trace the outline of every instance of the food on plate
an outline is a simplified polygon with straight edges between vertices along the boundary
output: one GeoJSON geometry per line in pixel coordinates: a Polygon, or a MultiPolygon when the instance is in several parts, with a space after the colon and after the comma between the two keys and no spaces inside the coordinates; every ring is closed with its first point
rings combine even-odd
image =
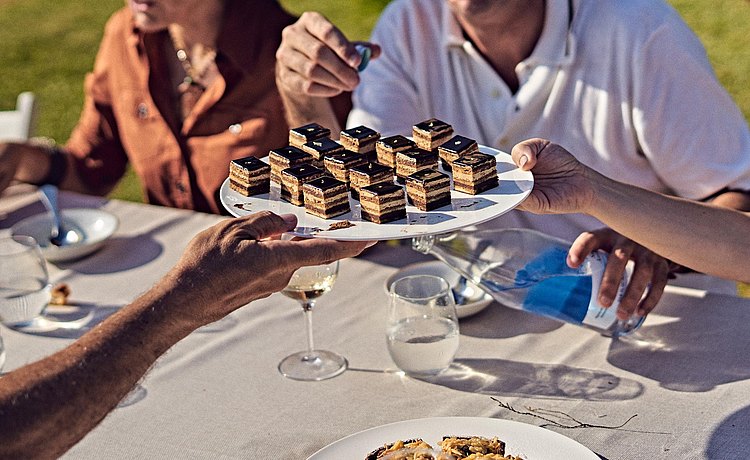
{"type": "Polygon", "coordinates": [[[453,134],[453,129],[451,125],[436,118],[431,118],[413,126],[412,132],[414,140],[418,147],[425,150],[430,151],[438,147],[450,138],[453,134]]]}
{"type": "Polygon", "coordinates": [[[289,145],[300,148],[304,144],[313,140],[330,137],[331,132],[330,129],[324,127],[316,123],[311,123],[303,126],[291,129],[289,133],[289,145]]]}
{"type": "Polygon", "coordinates": [[[301,149],[306,153],[313,157],[313,165],[320,168],[324,168],[323,158],[327,155],[344,152],[344,149],[342,145],[328,138],[321,138],[306,143],[302,145],[301,149]]]}
{"type": "Polygon", "coordinates": [[[368,162],[368,163],[350,168],[349,177],[351,185],[351,193],[353,198],[359,199],[359,190],[363,187],[381,183],[393,183],[393,171],[391,168],[378,163],[368,162]]]}
{"type": "Polygon", "coordinates": [[[463,156],[456,160],[452,164],[453,182],[455,190],[470,194],[475,195],[495,187],[499,184],[497,172],[497,162],[494,156],[478,152],[463,156]]]}
{"type": "Polygon", "coordinates": [[[406,202],[403,188],[395,184],[388,184],[382,183],[364,187],[360,191],[361,216],[364,219],[380,224],[404,218],[406,217],[406,202]]]}
{"type": "Polygon", "coordinates": [[[348,192],[346,184],[330,176],[323,176],[303,184],[304,203],[305,211],[313,215],[326,219],[331,218],[346,213],[350,211],[348,192]]]}
{"type": "Polygon", "coordinates": [[[395,135],[389,137],[383,138],[377,141],[376,146],[376,150],[377,162],[394,169],[396,165],[396,154],[399,152],[409,150],[416,148],[416,145],[413,141],[402,135],[395,135]]]}
{"type": "Polygon", "coordinates": [[[230,171],[229,176],[231,189],[245,196],[255,195],[269,192],[271,168],[264,162],[252,156],[233,160],[230,163],[230,171]]]}
{"type": "Polygon", "coordinates": [[[300,165],[285,169],[281,173],[282,178],[281,183],[281,198],[297,206],[304,206],[304,197],[303,184],[324,176],[324,171],[309,164],[300,165]]]}
{"type": "Polygon", "coordinates": [[[450,179],[448,175],[432,169],[426,169],[411,175],[406,178],[406,188],[408,201],[422,211],[428,211],[436,209],[451,203],[450,187],[450,179]]]}
{"type": "Polygon", "coordinates": [[[496,437],[490,438],[475,436],[444,436],[442,441],[438,442],[439,449],[434,448],[421,439],[412,439],[405,441],[400,440],[384,445],[366,455],[365,460],[489,460],[524,460],[519,456],[505,455],[505,443],[496,437]]]}
{"type": "Polygon", "coordinates": [[[404,460],[434,460],[433,449],[429,444],[420,439],[411,439],[404,441],[400,440],[392,443],[387,444],[373,451],[365,457],[365,460],[395,459],[404,460]]]}
{"type": "Polygon", "coordinates": [[[51,298],[49,304],[52,305],[67,305],[68,299],[71,293],[71,290],[68,284],[64,283],[59,283],[54,285],[50,292],[51,298]]]}
{"type": "Polygon", "coordinates": [[[474,140],[460,135],[456,135],[438,147],[438,151],[443,167],[446,171],[451,171],[451,164],[460,157],[471,153],[478,152],[478,143],[474,140]]]}
{"type": "Polygon", "coordinates": [[[269,152],[269,162],[271,169],[270,179],[274,182],[281,184],[281,174],[282,170],[302,164],[310,164],[313,160],[312,156],[306,153],[297,147],[291,146],[287,146],[279,149],[274,149],[269,152]]]}
{"type": "Polygon", "coordinates": [[[341,131],[340,136],[340,141],[346,150],[365,155],[369,157],[371,153],[375,151],[375,145],[378,139],[380,139],[380,133],[366,126],[359,126],[341,131]]]}
{"type": "Polygon", "coordinates": [[[518,458],[516,457],[505,457],[505,443],[496,437],[490,438],[475,436],[444,436],[442,441],[437,444],[441,447],[443,453],[450,455],[457,459],[494,459],[501,460],[518,458]]]}
{"type": "Polygon", "coordinates": [[[419,171],[427,169],[437,169],[438,159],[437,155],[425,150],[414,149],[408,151],[398,152],[396,156],[396,172],[397,180],[401,183],[409,176],[419,171]]]}
{"type": "Polygon", "coordinates": [[[331,154],[324,157],[324,165],[326,170],[335,178],[347,184],[348,185],[350,178],[350,170],[354,167],[363,165],[368,162],[367,158],[361,154],[348,151],[343,151],[343,152],[331,154]]]}

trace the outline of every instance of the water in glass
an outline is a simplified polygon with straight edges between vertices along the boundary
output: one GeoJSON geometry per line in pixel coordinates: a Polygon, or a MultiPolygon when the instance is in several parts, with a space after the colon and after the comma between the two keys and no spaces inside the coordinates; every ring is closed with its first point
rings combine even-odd
{"type": "Polygon", "coordinates": [[[459,344],[459,329],[453,297],[448,282],[440,277],[429,275],[416,275],[399,279],[391,285],[390,300],[386,338],[389,351],[394,362],[405,373],[415,376],[428,376],[435,375],[448,368],[455,357],[459,344]]]}

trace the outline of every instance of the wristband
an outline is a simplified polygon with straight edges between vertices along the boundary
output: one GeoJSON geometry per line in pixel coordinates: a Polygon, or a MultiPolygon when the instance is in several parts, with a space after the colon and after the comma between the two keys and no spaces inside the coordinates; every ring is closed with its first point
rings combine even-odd
{"type": "Polygon", "coordinates": [[[56,146],[52,146],[47,150],[49,161],[49,168],[46,176],[40,181],[33,184],[36,185],[44,185],[46,184],[58,186],[64,178],[67,172],[68,164],[66,156],[63,152],[63,150],[56,146]]]}

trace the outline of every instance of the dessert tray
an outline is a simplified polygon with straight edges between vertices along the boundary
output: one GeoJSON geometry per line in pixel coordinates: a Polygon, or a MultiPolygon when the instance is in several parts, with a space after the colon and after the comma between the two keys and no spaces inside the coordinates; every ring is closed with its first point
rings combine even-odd
{"type": "MultiPolygon", "coordinates": [[[[486,146],[479,146],[479,151],[496,156],[499,186],[474,196],[451,189],[451,204],[431,211],[421,211],[414,206],[406,204],[407,218],[380,224],[361,219],[359,202],[350,197],[351,212],[329,219],[325,219],[306,213],[304,207],[299,207],[281,199],[279,185],[272,181],[270,192],[247,197],[231,189],[228,177],[221,186],[220,198],[223,205],[233,216],[238,217],[265,210],[280,214],[296,214],[299,226],[291,234],[295,236],[327,238],[341,240],[383,240],[412,238],[417,236],[444,233],[479,224],[497,217],[513,209],[525,199],[533,188],[533,177],[531,172],[517,169],[509,154],[486,146]]],[[[263,161],[268,161],[266,156],[263,161]]]]}
{"type": "Polygon", "coordinates": [[[408,420],[380,426],[347,436],[323,448],[308,458],[310,460],[363,459],[370,452],[385,444],[400,440],[419,438],[435,446],[444,435],[453,436],[482,436],[490,438],[496,436],[506,443],[506,454],[521,456],[525,460],[553,460],[562,459],[599,460],[599,456],[581,444],[561,434],[534,425],[502,419],[475,417],[434,417],[421,419],[408,420]]]}

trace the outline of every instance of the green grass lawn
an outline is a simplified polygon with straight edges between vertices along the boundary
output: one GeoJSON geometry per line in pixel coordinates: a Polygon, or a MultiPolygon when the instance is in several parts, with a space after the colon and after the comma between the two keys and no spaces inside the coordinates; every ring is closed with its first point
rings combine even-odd
{"type": "MultiPolygon", "coordinates": [[[[82,83],[84,74],[91,69],[105,21],[111,13],[123,5],[123,0],[0,0],[0,83],[0,110],[13,109],[17,93],[30,90],[37,94],[41,106],[37,133],[64,143],[77,120],[82,103],[82,83]]],[[[670,0],[703,41],[718,76],[748,119],[750,119],[750,28],[747,20],[750,16],[750,2],[746,0],[670,0]]],[[[298,14],[306,10],[320,11],[341,27],[348,36],[354,39],[366,39],[387,0],[352,0],[345,2],[330,0],[281,0],[290,11],[298,14]]],[[[117,198],[140,201],[141,195],[138,184],[130,173],[112,195],[117,198]]],[[[750,287],[744,286],[745,292],[750,296],[750,287]]]]}

